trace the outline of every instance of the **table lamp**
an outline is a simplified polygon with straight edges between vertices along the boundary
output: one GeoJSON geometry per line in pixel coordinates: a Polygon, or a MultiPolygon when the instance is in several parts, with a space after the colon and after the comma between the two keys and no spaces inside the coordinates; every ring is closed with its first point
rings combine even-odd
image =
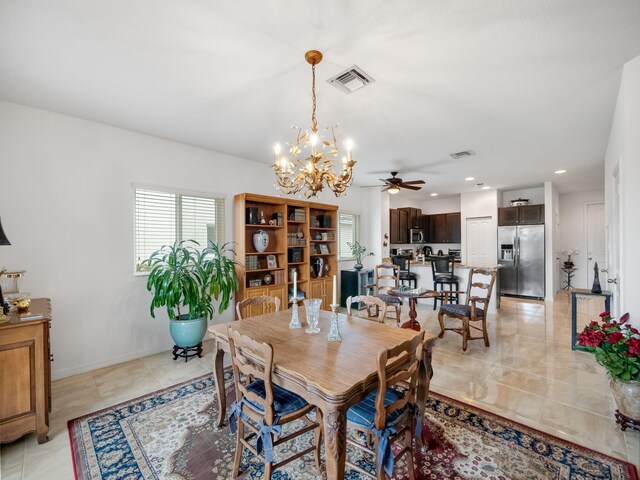
{"type": "MultiPolygon", "coordinates": [[[[2,287],[0,284],[0,321],[5,317],[8,310],[8,305],[5,305],[4,297],[2,291],[2,287]]],[[[1,218],[0,221],[0,245],[12,245],[8,239],[2,227],[1,218]]],[[[3,268],[0,272],[0,275],[5,272],[3,268]]]]}

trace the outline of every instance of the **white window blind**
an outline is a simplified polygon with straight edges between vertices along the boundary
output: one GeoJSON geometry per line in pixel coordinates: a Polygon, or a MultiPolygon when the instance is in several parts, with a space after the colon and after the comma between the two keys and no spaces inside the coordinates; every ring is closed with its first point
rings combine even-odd
{"type": "Polygon", "coordinates": [[[339,260],[350,260],[354,259],[350,249],[347,243],[352,243],[359,240],[359,215],[347,213],[339,213],[338,230],[339,247],[338,254],[339,260]]]}
{"type": "Polygon", "coordinates": [[[142,272],[147,270],[146,266],[141,264],[155,251],[164,245],[170,245],[177,241],[188,240],[196,240],[203,249],[211,241],[221,245],[224,241],[224,198],[190,195],[139,188],[135,188],[135,272],[142,272]]]}

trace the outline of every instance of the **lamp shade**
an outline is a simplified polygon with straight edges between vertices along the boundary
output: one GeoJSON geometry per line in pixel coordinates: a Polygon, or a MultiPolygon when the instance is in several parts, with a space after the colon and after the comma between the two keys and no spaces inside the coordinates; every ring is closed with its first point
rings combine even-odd
{"type": "Polygon", "coordinates": [[[6,235],[2,227],[1,218],[0,221],[0,245],[11,245],[11,244],[6,235]]]}

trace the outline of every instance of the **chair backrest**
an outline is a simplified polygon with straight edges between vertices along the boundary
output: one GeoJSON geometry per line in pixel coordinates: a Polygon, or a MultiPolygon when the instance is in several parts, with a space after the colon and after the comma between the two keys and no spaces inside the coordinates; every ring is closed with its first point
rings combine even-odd
{"type": "Polygon", "coordinates": [[[410,272],[410,262],[411,256],[407,255],[393,255],[391,258],[393,264],[398,266],[401,272],[410,272]]]}
{"type": "Polygon", "coordinates": [[[243,319],[242,311],[246,308],[252,306],[259,306],[261,305],[267,308],[267,313],[274,312],[278,312],[280,309],[281,302],[279,297],[275,297],[264,295],[263,296],[259,296],[248,298],[236,303],[236,307],[237,319],[239,320],[243,319]],[[271,305],[273,305],[273,309],[270,309],[271,305]]]}
{"type": "Polygon", "coordinates": [[[274,419],[272,374],[273,360],[273,348],[270,344],[258,342],[250,337],[243,335],[232,328],[228,328],[228,333],[231,361],[233,370],[236,400],[240,401],[243,397],[262,407],[265,413],[265,423],[271,425],[274,419]],[[264,381],[265,394],[263,398],[247,390],[247,386],[256,379],[264,381]]]}
{"type": "Polygon", "coordinates": [[[392,264],[380,264],[375,266],[375,277],[376,293],[385,293],[391,290],[396,289],[400,286],[399,271],[399,266],[392,264]]]}
{"type": "Polygon", "coordinates": [[[375,428],[381,430],[385,428],[386,419],[389,414],[404,407],[409,403],[415,402],[417,378],[419,363],[422,358],[422,347],[424,332],[420,332],[419,334],[397,346],[390,349],[383,349],[378,356],[378,389],[376,397],[376,403],[375,428]],[[401,383],[403,388],[396,389],[401,392],[403,396],[386,407],[384,405],[384,399],[387,388],[392,387],[401,383]],[[402,367],[397,366],[401,361],[402,367]]]}
{"type": "Polygon", "coordinates": [[[437,277],[447,276],[454,277],[454,261],[453,257],[449,256],[430,256],[429,259],[431,261],[433,280],[437,277]]]}
{"type": "Polygon", "coordinates": [[[471,299],[484,304],[483,308],[486,310],[489,304],[493,287],[496,277],[496,269],[471,268],[469,274],[468,283],[466,293],[465,305],[469,305],[471,299]],[[485,277],[491,277],[487,280],[485,277]]]}
{"type": "Polygon", "coordinates": [[[381,323],[384,323],[384,319],[386,318],[386,303],[379,298],[372,296],[363,295],[359,296],[349,296],[346,301],[347,313],[350,317],[352,314],[352,304],[361,302],[366,305],[367,316],[363,317],[358,314],[356,316],[381,323]],[[372,315],[371,311],[373,307],[377,311],[377,315],[372,315]]]}

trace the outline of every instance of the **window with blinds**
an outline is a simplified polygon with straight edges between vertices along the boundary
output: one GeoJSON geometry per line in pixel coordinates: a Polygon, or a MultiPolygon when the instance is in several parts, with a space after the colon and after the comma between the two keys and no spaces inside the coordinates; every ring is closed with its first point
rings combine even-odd
{"type": "Polygon", "coordinates": [[[153,252],[165,245],[169,245],[181,240],[196,240],[203,249],[211,241],[220,244],[224,243],[224,199],[214,197],[189,195],[164,191],[139,188],[135,188],[135,224],[134,228],[135,238],[135,272],[142,273],[148,270],[148,265],[141,265],[153,252]]]}
{"type": "Polygon", "coordinates": [[[347,243],[352,243],[359,240],[359,215],[347,213],[339,213],[338,230],[338,260],[353,260],[354,258],[347,243]]]}

